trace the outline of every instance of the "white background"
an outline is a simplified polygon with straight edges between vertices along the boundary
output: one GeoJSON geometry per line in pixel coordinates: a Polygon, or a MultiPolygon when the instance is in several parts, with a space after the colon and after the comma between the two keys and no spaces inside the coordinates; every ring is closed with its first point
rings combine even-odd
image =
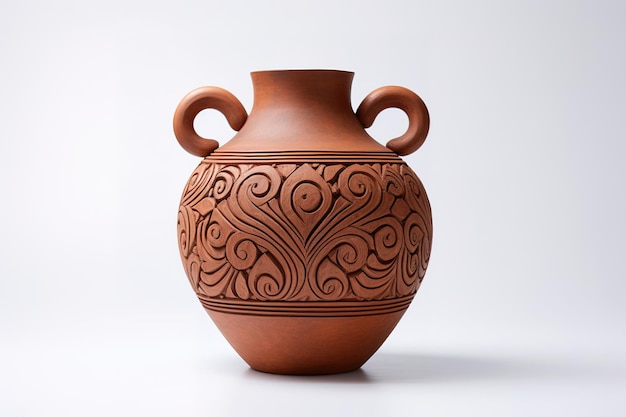
{"type": "MultiPolygon", "coordinates": [[[[620,1],[276,1],[111,1],[105,2],[55,1],[4,1],[0,9],[0,416],[250,416],[414,415],[431,416],[626,416],[625,189],[626,6],[620,1]],[[201,85],[216,85],[231,90],[249,110],[253,99],[249,71],[284,68],[328,68],[354,71],[353,106],[376,87],[395,83],[416,91],[429,106],[432,130],[423,148],[406,159],[421,178],[429,194],[434,216],[434,243],[429,271],[416,299],[388,341],[361,371],[332,377],[303,378],[266,375],[249,370],[219,334],[190,289],[179,259],[175,232],[178,203],[184,184],[200,160],[185,153],[175,140],[171,126],[173,111],[184,94],[201,85]]],[[[407,123],[401,111],[387,110],[369,132],[383,142],[402,133],[407,123]]],[[[199,132],[226,141],[233,133],[219,114],[207,110],[196,119],[199,132]]]]}

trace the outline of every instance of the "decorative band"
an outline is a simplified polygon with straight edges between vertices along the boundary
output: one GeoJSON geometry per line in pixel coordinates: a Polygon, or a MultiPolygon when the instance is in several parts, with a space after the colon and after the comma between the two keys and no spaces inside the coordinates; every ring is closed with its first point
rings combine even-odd
{"type": "Polygon", "coordinates": [[[285,301],[272,302],[217,299],[198,294],[199,299],[205,309],[213,311],[233,314],[263,316],[308,317],[343,317],[377,315],[392,313],[406,310],[414,298],[414,294],[395,299],[366,301],[315,301],[311,302],[285,301]]]}
{"type": "Polygon", "coordinates": [[[374,163],[378,162],[385,163],[403,163],[402,159],[396,154],[392,152],[359,152],[317,151],[293,151],[271,152],[260,151],[258,152],[220,152],[219,150],[204,158],[209,162],[232,163],[260,163],[265,162],[290,163],[313,162],[325,163],[348,162],[374,163]]]}

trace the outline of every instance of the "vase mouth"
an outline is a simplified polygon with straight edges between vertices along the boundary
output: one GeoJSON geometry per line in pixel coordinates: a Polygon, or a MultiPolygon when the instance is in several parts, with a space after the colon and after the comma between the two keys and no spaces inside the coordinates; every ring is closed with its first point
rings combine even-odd
{"type": "Polygon", "coordinates": [[[354,75],[353,71],[342,70],[332,69],[319,69],[315,68],[311,69],[300,69],[294,68],[296,69],[279,69],[259,70],[250,72],[251,75],[258,74],[269,74],[292,73],[337,73],[350,74],[354,75]]]}

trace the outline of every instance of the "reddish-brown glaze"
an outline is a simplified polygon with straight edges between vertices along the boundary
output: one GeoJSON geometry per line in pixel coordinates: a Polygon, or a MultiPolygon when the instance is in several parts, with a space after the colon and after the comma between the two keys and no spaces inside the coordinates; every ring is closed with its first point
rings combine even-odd
{"type": "Polygon", "coordinates": [[[424,142],[428,133],[430,120],[426,106],[419,96],[413,92],[405,88],[396,86],[387,86],[375,90],[366,97],[358,108],[356,115],[365,128],[370,127],[373,123],[377,115],[383,110],[394,107],[402,110],[408,115],[409,121],[409,126],[406,133],[401,136],[391,140],[387,144],[388,148],[400,155],[407,155],[416,151],[424,142]]]}
{"type": "Polygon", "coordinates": [[[384,87],[368,95],[355,115],[350,104],[351,72],[324,70],[258,71],[252,74],[255,96],[253,108],[248,118],[239,101],[224,90],[213,87],[195,90],[177,108],[174,124],[176,136],[183,147],[196,155],[207,155],[192,175],[181,199],[178,221],[179,248],[187,276],[204,307],[232,346],[252,368],[268,372],[295,374],[315,374],[345,372],[359,368],[385,340],[409,305],[423,278],[429,261],[432,236],[432,219],[426,192],[414,172],[396,155],[411,153],[422,145],[428,130],[428,113],[421,99],[411,91],[398,87],[384,87]],[[193,130],[193,117],[205,107],[220,109],[238,132],[226,145],[216,149],[214,141],[201,139],[193,130]],[[409,131],[384,147],[364,132],[379,112],[388,107],[400,107],[409,117],[409,131]]]}
{"type": "Polygon", "coordinates": [[[226,90],[216,87],[200,87],[187,94],[180,103],[175,113],[174,122],[174,129],[175,135],[182,147],[190,153],[197,156],[206,156],[218,148],[219,144],[216,140],[202,138],[195,131],[193,124],[195,118],[200,111],[207,109],[216,109],[223,113],[226,117],[231,127],[235,130],[239,130],[244,124],[247,118],[247,114],[243,106],[236,97],[226,90]]]}
{"type": "Polygon", "coordinates": [[[224,336],[242,358],[254,369],[265,372],[298,375],[334,374],[353,371],[361,367],[375,352],[382,344],[403,315],[404,311],[392,313],[351,317],[274,317],[250,315],[234,315],[208,310],[209,314],[224,336]]]}

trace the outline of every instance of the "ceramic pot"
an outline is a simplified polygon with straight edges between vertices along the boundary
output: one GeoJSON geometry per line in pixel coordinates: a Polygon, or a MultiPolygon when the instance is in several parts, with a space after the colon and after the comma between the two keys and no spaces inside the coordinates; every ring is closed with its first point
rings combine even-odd
{"type": "Polygon", "coordinates": [[[178,216],[178,241],[184,269],[200,301],[227,341],[254,370],[285,374],[328,374],[352,371],[362,366],[387,338],[409,306],[425,274],[430,254],[432,234],[431,208],[425,191],[416,174],[398,157],[416,151],[426,139],[430,119],[424,103],[416,94],[402,87],[388,86],[375,90],[364,99],[356,113],[352,110],[350,96],[353,73],[333,70],[253,71],[254,103],[249,115],[236,97],[219,87],[200,87],[185,96],[174,113],[174,132],[183,149],[202,158],[183,191],[178,216]],[[400,108],[408,115],[409,125],[405,134],[382,146],[365,131],[383,109],[392,107],[400,108]],[[238,134],[220,148],[215,140],[200,137],[192,126],[197,113],[207,108],[218,109],[238,134]]]}

